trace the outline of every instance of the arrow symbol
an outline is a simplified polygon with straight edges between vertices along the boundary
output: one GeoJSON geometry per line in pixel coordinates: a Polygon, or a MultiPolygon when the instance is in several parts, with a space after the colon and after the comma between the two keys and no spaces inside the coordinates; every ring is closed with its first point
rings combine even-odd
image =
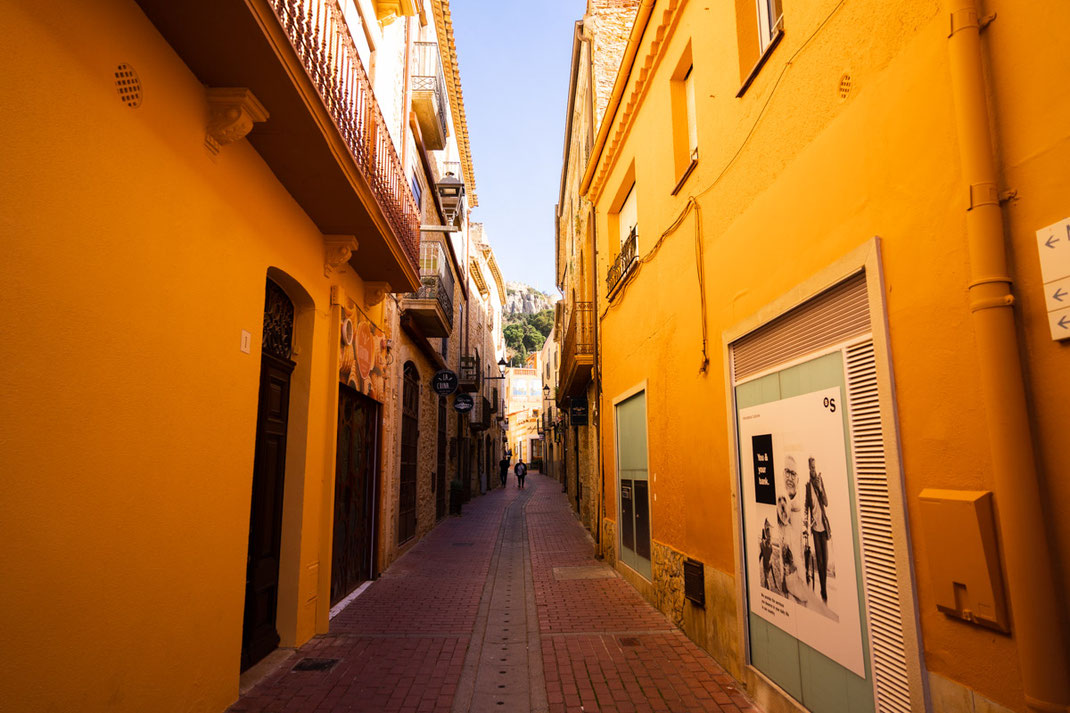
{"type": "Polygon", "coordinates": [[[1070,328],[1070,321],[1068,321],[1068,317],[1065,315],[1060,318],[1058,325],[1064,329],[1070,328]]]}
{"type": "Polygon", "coordinates": [[[1045,245],[1050,248],[1054,248],[1055,247],[1053,243],[1059,241],[1059,238],[1056,238],[1053,233],[1045,242],[1045,245]]]}
{"type": "Polygon", "coordinates": [[[1061,302],[1064,299],[1062,298],[1068,294],[1061,288],[1061,287],[1051,296],[1056,300],[1061,302]]]}

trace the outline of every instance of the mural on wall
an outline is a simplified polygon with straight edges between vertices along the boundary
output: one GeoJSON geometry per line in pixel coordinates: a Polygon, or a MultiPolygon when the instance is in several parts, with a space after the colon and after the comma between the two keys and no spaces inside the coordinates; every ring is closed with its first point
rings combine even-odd
{"type": "Polygon", "coordinates": [[[341,311],[339,377],[341,382],[378,401],[386,401],[386,392],[388,367],[392,359],[389,351],[390,337],[381,329],[351,300],[347,300],[341,311]]]}
{"type": "Polygon", "coordinates": [[[836,387],[739,410],[740,461],[742,465],[748,586],[751,611],[857,674],[865,676],[852,525],[852,511],[840,388],[836,387]]]}

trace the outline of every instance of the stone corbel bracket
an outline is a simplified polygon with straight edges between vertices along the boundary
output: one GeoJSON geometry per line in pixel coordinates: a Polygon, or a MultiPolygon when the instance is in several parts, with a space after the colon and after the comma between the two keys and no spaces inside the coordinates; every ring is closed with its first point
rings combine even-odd
{"type": "Polygon", "coordinates": [[[220,147],[241,140],[247,136],[255,123],[267,121],[269,113],[248,88],[209,88],[206,93],[209,106],[209,121],[207,129],[207,145],[217,154],[220,147]]]}
{"type": "Polygon", "coordinates": [[[386,295],[391,292],[391,288],[388,282],[369,282],[365,284],[365,302],[368,307],[375,306],[382,302],[386,295]]]}
{"type": "Polygon", "coordinates": [[[345,267],[352,255],[360,246],[354,235],[324,235],[325,254],[324,275],[329,278],[333,275],[345,272],[345,267]]]}

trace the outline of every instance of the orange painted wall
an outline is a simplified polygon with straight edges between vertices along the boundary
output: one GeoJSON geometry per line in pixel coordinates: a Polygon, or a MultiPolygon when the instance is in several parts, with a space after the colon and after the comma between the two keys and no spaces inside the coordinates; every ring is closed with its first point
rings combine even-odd
{"type": "MultiPolygon", "coordinates": [[[[282,270],[299,311],[290,426],[300,420],[304,438],[291,438],[288,450],[279,618],[283,646],[302,642],[326,626],[327,593],[319,594],[329,567],[329,497],[321,483],[332,472],[337,384],[328,281],[323,275],[323,237],[245,140],[225,147],[214,157],[204,147],[207,112],[204,89],[131,1],[52,4],[20,1],[0,5],[4,99],[0,104],[0,229],[5,249],[0,294],[3,306],[0,441],[2,451],[0,643],[10,655],[0,675],[0,707],[16,710],[219,711],[236,699],[265,282],[269,269],[282,270]],[[133,110],[119,101],[112,74],[119,62],[134,65],[144,86],[144,104],[133,110]],[[252,333],[251,354],[239,351],[241,330],[252,333]]],[[[351,270],[333,281],[358,298],[363,286],[351,270]]]]}
{"type": "MultiPolygon", "coordinates": [[[[731,7],[687,2],[660,52],[650,53],[668,4],[657,2],[632,75],[648,82],[614,159],[591,192],[597,211],[603,392],[602,450],[607,478],[606,517],[616,518],[613,398],[647,379],[652,538],[734,576],[736,547],[731,481],[737,474],[731,454],[722,334],[871,238],[882,237],[887,306],[908,509],[913,515],[924,487],[987,489],[993,488],[966,291],[965,198],[952,115],[947,54],[948,11],[939,1],[912,0],[896,3],[802,0],[785,4],[785,37],[741,99],[735,15],[731,7]],[[640,256],[647,255],[693,195],[701,205],[710,365],[701,373],[701,327],[693,212],[606,310],[605,274],[618,248],[609,244],[612,203],[635,164],[640,256]],[[693,43],[699,142],[699,164],[675,197],[669,77],[690,39],[693,43]],[[837,94],[842,74],[850,73],[854,87],[845,101],[837,94]]],[[[1070,75],[1070,49],[1053,34],[1070,21],[1070,7],[1001,1],[984,3],[999,16],[986,33],[1004,183],[1019,194],[1005,209],[1040,452],[1050,507],[1050,529],[1063,589],[1070,592],[1070,526],[1053,505],[1070,500],[1059,434],[1070,417],[1066,346],[1049,340],[1033,231],[1070,215],[1065,166],[1070,158],[1070,97],[1063,78],[1070,75]]],[[[954,621],[935,610],[924,540],[914,531],[913,552],[926,667],[1018,711],[1024,709],[1013,638],[954,621]]]]}

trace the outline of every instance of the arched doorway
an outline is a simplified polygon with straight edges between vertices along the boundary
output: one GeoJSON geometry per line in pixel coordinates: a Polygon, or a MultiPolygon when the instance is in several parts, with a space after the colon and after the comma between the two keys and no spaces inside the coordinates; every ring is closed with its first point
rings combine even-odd
{"type": "Polygon", "coordinates": [[[293,341],[294,305],[280,286],[269,279],[266,284],[263,333],[246,578],[241,658],[241,671],[246,670],[276,648],[280,639],[276,625],[279,590],[279,575],[287,431],[290,396],[290,383],[295,364],[291,358],[293,341]]]}

